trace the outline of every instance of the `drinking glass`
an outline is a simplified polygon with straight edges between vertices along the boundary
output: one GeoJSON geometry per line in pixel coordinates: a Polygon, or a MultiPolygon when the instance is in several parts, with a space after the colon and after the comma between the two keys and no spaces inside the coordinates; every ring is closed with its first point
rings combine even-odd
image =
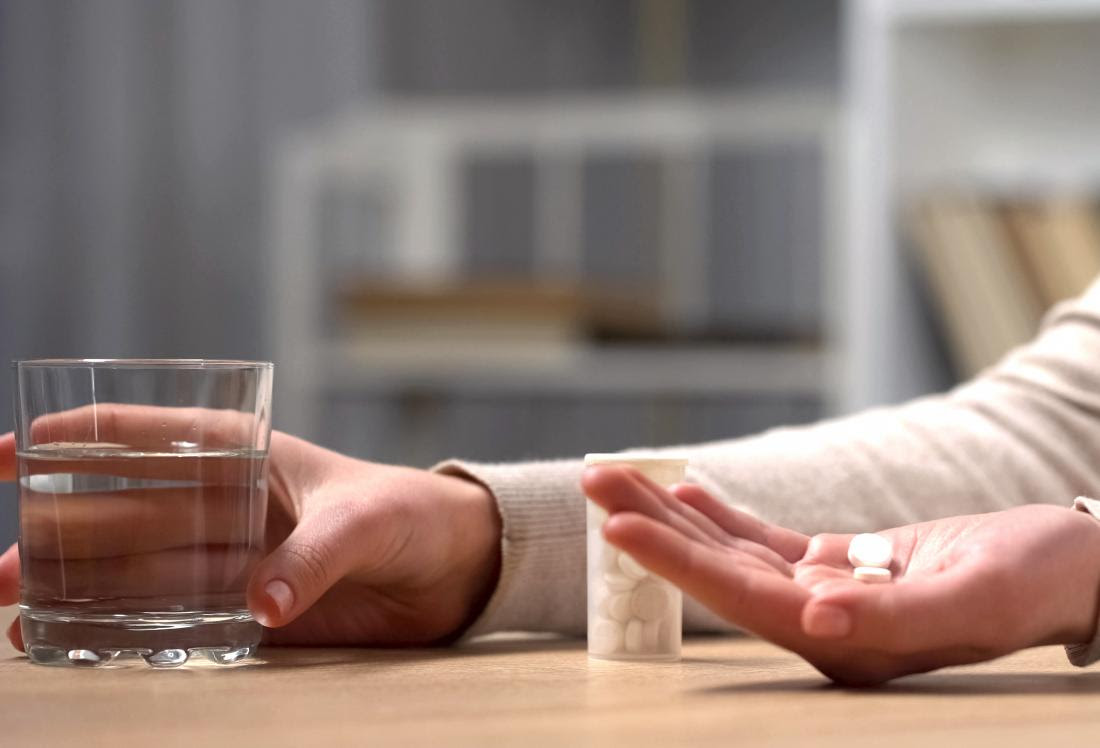
{"type": "Polygon", "coordinates": [[[264,362],[168,359],[99,360],[57,359],[16,361],[15,415],[19,494],[22,636],[29,659],[38,664],[92,666],[143,661],[154,667],[178,667],[196,656],[222,665],[253,656],[263,631],[248,610],[244,593],[251,573],[263,553],[267,494],[267,456],[270,437],[272,364],[264,362]]]}

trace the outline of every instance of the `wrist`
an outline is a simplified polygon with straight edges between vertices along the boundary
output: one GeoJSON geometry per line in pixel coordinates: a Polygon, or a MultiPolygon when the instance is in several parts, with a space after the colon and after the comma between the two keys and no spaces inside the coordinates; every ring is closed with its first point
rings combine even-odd
{"type": "Polygon", "coordinates": [[[500,574],[502,521],[491,491],[481,483],[463,475],[443,474],[443,478],[452,482],[455,511],[452,538],[454,545],[453,555],[460,580],[464,580],[463,598],[467,603],[461,623],[447,639],[454,640],[461,636],[482,613],[496,588],[500,574]]]}
{"type": "Polygon", "coordinates": [[[1079,526],[1079,533],[1075,535],[1074,547],[1075,551],[1073,567],[1069,570],[1067,576],[1073,588],[1075,604],[1066,606],[1066,615],[1049,643],[1078,644],[1090,642],[1096,636],[1098,621],[1100,617],[1100,520],[1085,512],[1071,510],[1074,523],[1079,526]]]}

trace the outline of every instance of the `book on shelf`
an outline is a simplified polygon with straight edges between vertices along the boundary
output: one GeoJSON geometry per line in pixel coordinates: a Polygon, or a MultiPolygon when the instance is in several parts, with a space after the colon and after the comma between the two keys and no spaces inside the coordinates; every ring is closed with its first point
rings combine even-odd
{"type": "Polygon", "coordinates": [[[1004,209],[1005,219],[1014,237],[1016,246],[1033,278],[1042,303],[1048,307],[1060,301],[1078,296],[1100,272],[1100,230],[1095,209],[1089,200],[1078,198],[1061,198],[1043,202],[1028,201],[1009,204],[1004,209]]]}
{"type": "Polygon", "coordinates": [[[970,377],[993,364],[1008,350],[1029,340],[1037,330],[1042,312],[1042,306],[1025,266],[1013,247],[1011,238],[995,206],[971,195],[960,194],[930,198],[923,201],[914,215],[913,226],[917,246],[924,264],[934,300],[938,304],[953,359],[961,374],[970,377]]]}
{"type": "Polygon", "coordinates": [[[365,364],[403,366],[542,366],[565,362],[577,355],[592,338],[593,331],[609,327],[624,331],[648,330],[659,324],[659,315],[649,292],[588,294],[581,286],[517,281],[465,281],[435,286],[354,283],[345,285],[338,300],[346,354],[365,364]]]}
{"type": "Polygon", "coordinates": [[[910,226],[934,300],[939,310],[951,352],[960,374],[971,376],[998,361],[1006,352],[1034,337],[1045,309],[1058,302],[1079,295],[1100,272],[1100,226],[1094,205],[1084,198],[1018,199],[1003,201],[968,193],[949,193],[922,199],[912,213],[910,226]]]}

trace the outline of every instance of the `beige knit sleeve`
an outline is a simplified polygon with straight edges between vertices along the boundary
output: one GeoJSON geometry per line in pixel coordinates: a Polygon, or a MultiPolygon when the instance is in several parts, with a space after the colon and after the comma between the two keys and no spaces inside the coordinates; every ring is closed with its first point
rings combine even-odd
{"type": "MultiPolygon", "coordinates": [[[[1081,298],[1054,310],[1037,338],[976,379],[946,394],[804,427],[776,429],[754,437],[672,449],[691,458],[688,477],[731,504],[771,521],[808,533],[871,530],[956,514],[990,511],[1033,502],[1066,504],[1076,495],[1100,495],[1100,463],[1095,450],[1100,441],[1100,284],[1096,284],[1081,298]]],[[[470,633],[515,629],[580,633],[584,627],[584,499],[579,489],[580,461],[493,465],[449,461],[436,469],[477,479],[493,492],[503,520],[502,572],[498,588],[470,633]]],[[[719,627],[720,622],[693,604],[685,605],[685,627],[690,630],[719,627]]]]}
{"type": "MultiPolygon", "coordinates": [[[[489,488],[495,497],[502,521],[501,571],[497,587],[483,612],[466,633],[467,637],[498,631],[539,631],[581,635],[586,627],[585,554],[585,499],[579,486],[584,460],[575,460],[513,464],[482,464],[451,460],[436,466],[435,470],[476,480],[489,488]]],[[[732,626],[697,602],[685,597],[684,604],[685,629],[697,631],[730,631],[732,626]]]]}
{"type": "Polygon", "coordinates": [[[581,634],[585,624],[585,501],[579,485],[583,461],[555,461],[514,464],[479,464],[457,461],[449,461],[435,467],[437,471],[474,479],[489,488],[495,498],[502,521],[501,569],[498,584],[485,609],[465,635],[471,636],[498,631],[539,631],[581,634]]]}

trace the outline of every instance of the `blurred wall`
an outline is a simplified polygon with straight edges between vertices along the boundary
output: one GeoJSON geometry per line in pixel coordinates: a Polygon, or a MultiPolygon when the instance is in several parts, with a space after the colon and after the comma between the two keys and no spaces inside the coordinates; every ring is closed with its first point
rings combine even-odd
{"type": "MultiPolygon", "coordinates": [[[[262,213],[266,155],[277,137],[322,118],[366,93],[370,76],[371,5],[355,0],[93,0],[0,0],[0,356],[0,360],[44,356],[133,356],[264,357],[262,318],[262,213]]],[[[14,491],[4,486],[0,538],[11,536],[14,525],[14,491]]],[[[11,423],[7,378],[0,399],[0,424],[11,423]]]]}
{"type": "Polygon", "coordinates": [[[594,90],[655,85],[721,90],[786,86],[832,90],[839,84],[839,1],[833,0],[509,0],[388,0],[376,4],[380,11],[379,26],[387,31],[378,37],[379,86],[386,90],[426,94],[449,93],[531,93],[581,89],[594,90]]]}
{"type": "Polygon", "coordinates": [[[0,357],[43,355],[153,355],[254,356],[262,354],[260,309],[261,217],[265,155],[275,137],[325,115],[366,91],[369,12],[363,3],[350,0],[177,1],[97,0],[90,2],[3,0],[0,4],[0,162],[3,233],[0,357]]]}
{"type": "MultiPolygon", "coordinates": [[[[426,94],[474,92],[507,93],[665,85],[699,88],[750,88],[775,84],[834,90],[838,79],[838,2],[691,0],[682,66],[656,71],[638,62],[639,8],[659,6],[661,0],[463,0],[0,0],[0,360],[44,356],[138,356],[266,357],[269,353],[263,319],[264,203],[269,150],[283,134],[312,126],[373,92],[426,94]]],[[[0,486],[0,540],[14,533],[14,491],[0,486]]],[[[0,394],[0,424],[11,423],[10,396],[0,394]]]]}

